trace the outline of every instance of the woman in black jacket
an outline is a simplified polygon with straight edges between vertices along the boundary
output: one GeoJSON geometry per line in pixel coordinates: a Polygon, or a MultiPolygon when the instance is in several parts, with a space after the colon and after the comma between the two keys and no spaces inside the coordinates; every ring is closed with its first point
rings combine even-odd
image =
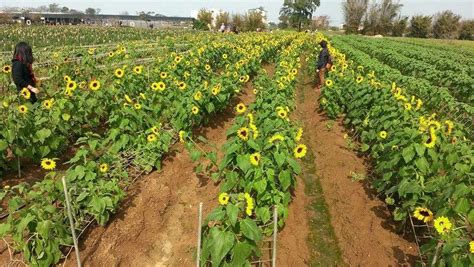
{"type": "Polygon", "coordinates": [[[19,93],[23,88],[27,88],[29,90],[31,95],[30,98],[31,103],[35,103],[37,100],[36,94],[40,92],[36,87],[36,79],[33,72],[32,68],[32,64],[34,60],[32,49],[26,42],[21,42],[16,45],[12,61],[12,77],[15,84],[19,93]]]}

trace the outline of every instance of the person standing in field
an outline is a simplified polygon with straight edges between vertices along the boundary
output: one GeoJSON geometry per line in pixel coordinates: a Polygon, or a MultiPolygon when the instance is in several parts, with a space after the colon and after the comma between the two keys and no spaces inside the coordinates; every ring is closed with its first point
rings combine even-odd
{"type": "Polygon", "coordinates": [[[225,32],[226,27],[224,23],[222,23],[220,27],[220,32],[223,33],[225,32]]]}
{"type": "Polygon", "coordinates": [[[16,46],[14,52],[12,62],[12,77],[15,84],[19,94],[25,87],[30,93],[30,102],[34,104],[37,100],[37,95],[40,91],[35,87],[37,81],[33,72],[32,66],[34,59],[31,47],[25,42],[19,42],[16,46]]]}
{"type": "Polygon", "coordinates": [[[328,69],[330,69],[332,63],[331,56],[328,50],[327,46],[327,42],[324,40],[319,43],[322,48],[322,49],[319,54],[318,61],[317,69],[318,77],[318,81],[316,89],[319,90],[324,85],[325,79],[325,74],[328,69]]]}

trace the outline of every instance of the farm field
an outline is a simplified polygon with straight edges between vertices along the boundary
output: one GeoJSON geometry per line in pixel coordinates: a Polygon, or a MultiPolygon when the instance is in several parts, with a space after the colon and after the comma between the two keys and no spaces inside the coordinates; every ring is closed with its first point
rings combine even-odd
{"type": "Polygon", "coordinates": [[[474,63],[470,46],[457,43],[452,51],[445,44],[414,39],[361,37],[290,32],[226,34],[185,31],[134,30],[129,28],[63,27],[36,27],[26,28],[0,26],[0,92],[0,187],[0,262],[13,266],[74,266],[76,262],[61,178],[65,176],[83,265],[90,266],[140,265],[187,266],[195,264],[197,252],[198,208],[200,202],[204,203],[200,253],[201,266],[270,266],[275,244],[277,264],[284,266],[339,266],[348,265],[377,266],[426,264],[440,266],[468,266],[474,264],[472,249],[474,216],[473,203],[473,119],[474,63]],[[11,83],[11,45],[21,36],[34,41],[35,73],[41,79],[39,101],[32,106],[27,93],[17,94],[11,83]],[[321,91],[314,90],[319,42],[324,39],[329,41],[334,64],[321,91]],[[49,47],[47,39],[57,39],[63,46],[49,47]]]}

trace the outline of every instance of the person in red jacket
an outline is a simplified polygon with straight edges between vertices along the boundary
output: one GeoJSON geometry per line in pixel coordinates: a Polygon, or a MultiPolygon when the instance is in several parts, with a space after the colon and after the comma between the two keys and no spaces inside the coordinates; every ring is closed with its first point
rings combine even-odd
{"type": "Polygon", "coordinates": [[[40,91],[35,87],[37,82],[32,67],[34,60],[32,49],[26,42],[19,42],[16,46],[13,56],[12,63],[12,77],[15,84],[19,93],[20,93],[23,88],[27,88],[31,93],[30,98],[31,104],[37,102],[37,95],[40,91]]]}

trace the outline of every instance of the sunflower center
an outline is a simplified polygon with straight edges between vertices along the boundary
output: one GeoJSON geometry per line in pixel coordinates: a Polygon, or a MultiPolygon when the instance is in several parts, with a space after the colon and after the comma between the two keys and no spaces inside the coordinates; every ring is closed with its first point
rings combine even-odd
{"type": "Polygon", "coordinates": [[[427,211],[423,210],[421,210],[420,213],[422,216],[427,217],[430,215],[427,211]]]}
{"type": "Polygon", "coordinates": [[[297,149],[297,153],[301,153],[303,149],[301,147],[297,149]]]}

